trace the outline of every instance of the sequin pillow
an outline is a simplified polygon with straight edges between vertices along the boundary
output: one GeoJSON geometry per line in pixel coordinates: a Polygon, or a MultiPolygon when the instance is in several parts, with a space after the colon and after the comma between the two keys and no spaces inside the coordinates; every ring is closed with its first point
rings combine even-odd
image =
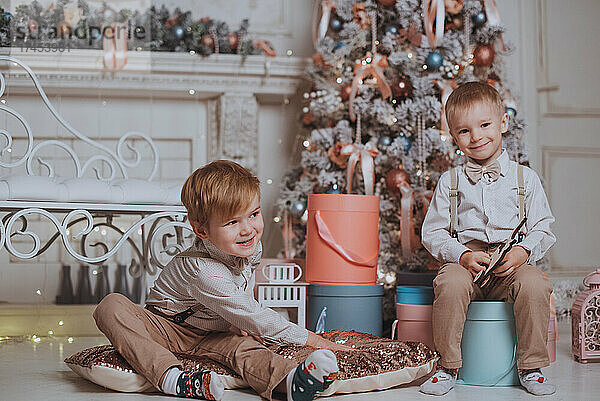
{"type": "MultiPolygon", "coordinates": [[[[356,348],[357,352],[336,352],[340,372],[337,379],[322,395],[326,396],[336,393],[352,393],[386,389],[411,382],[426,375],[431,372],[437,359],[436,353],[423,344],[416,342],[404,342],[386,339],[367,334],[345,331],[329,331],[321,335],[329,340],[356,348]]],[[[110,344],[86,349],[64,360],[66,364],[77,374],[97,384],[113,390],[125,392],[140,392],[155,391],[151,384],[142,376],[136,373],[120,354],[110,344]]],[[[207,358],[176,353],[186,370],[208,369],[217,372],[223,381],[226,389],[231,389],[248,387],[241,377],[230,369],[207,358]]],[[[299,363],[307,357],[314,349],[307,347],[289,345],[283,346],[270,346],[275,353],[294,359],[299,363]]]]}

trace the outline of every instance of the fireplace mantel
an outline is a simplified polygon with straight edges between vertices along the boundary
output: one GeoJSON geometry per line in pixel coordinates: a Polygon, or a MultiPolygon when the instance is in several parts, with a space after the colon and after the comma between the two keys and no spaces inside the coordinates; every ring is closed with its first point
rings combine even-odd
{"type": "MultiPolygon", "coordinates": [[[[157,96],[171,98],[189,98],[194,95],[198,100],[217,97],[224,93],[244,93],[266,98],[279,98],[293,95],[296,91],[306,65],[307,59],[295,57],[270,57],[254,55],[248,56],[243,60],[241,56],[228,54],[214,54],[208,57],[203,57],[188,53],[133,51],[128,52],[128,62],[122,70],[113,72],[104,68],[102,60],[103,52],[99,50],[72,49],[61,52],[42,53],[18,48],[4,49],[3,53],[10,49],[10,55],[18,58],[26,63],[36,72],[42,85],[49,94],[59,95],[61,94],[89,96],[90,92],[101,90],[104,95],[134,97],[157,96]]],[[[6,78],[11,81],[11,93],[29,94],[35,91],[26,73],[18,67],[1,65],[0,69],[4,70],[6,78]]]]}

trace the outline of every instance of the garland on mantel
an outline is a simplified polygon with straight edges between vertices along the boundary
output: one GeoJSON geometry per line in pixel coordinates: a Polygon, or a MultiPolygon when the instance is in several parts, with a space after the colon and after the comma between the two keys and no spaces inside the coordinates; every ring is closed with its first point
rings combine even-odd
{"type": "Polygon", "coordinates": [[[13,14],[0,8],[0,46],[5,47],[17,47],[41,51],[73,49],[106,49],[107,38],[116,41],[122,40],[123,50],[152,51],[186,52],[206,56],[217,53],[239,54],[244,57],[251,54],[276,55],[271,43],[264,40],[251,40],[247,33],[249,24],[247,18],[242,21],[238,30],[230,31],[227,24],[209,17],[193,18],[191,11],[184,11],[177,7],[172,13],[163,5],[159,8],[152,6],[145,11],[125,9],[116,10],[106,3],[93,10],[85,0],[59,0],[45,8],[37,1],[17,6],[13,14]]]}

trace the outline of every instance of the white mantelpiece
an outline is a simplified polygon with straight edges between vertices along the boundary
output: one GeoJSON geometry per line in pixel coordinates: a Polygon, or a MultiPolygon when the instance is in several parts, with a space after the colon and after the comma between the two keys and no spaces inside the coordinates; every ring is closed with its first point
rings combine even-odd
{"type": "MultiPolygon", "coordinates": [[[[208,57],[203,57],[189,53],[129,51],[127,65],[120,71],[112,72],[103,67],[101,50],[67,50],[63,52],[47,53],[34,52],[13,48],[10,52],[11,56],[19,58],[26,63],[35,71],[48,94],[75,93],[82,92],[88,95],[90,90],[98,90],[100,81],[103,93],[132,96],[159,95],[163,97],[190,97],[189,90],[193,89],[197,98],[210,98],[226,92],[237,92],[252,93],[258,96],[289,96],[294,94],[305,67],[307,60],[295,57],[270,57],[254,55],[248,56],[243,60],[241,56],[228,54],[214,54],[208,57]]],[[[30,93],[32,88],[24,71],[16,69],[5,74],[14,84],[13,90],[30,93]]]]}
{"type": "MultiPolygon", "coordinates": [[[[307,60],[295,57],[283,57],[249,56],[244,59],[239,55],[216,54],[206,57],[188,53],[129,51],[127,64],[121,71],[113,72],[102,67],[102,50],[67,50],[63,52],[43,53],[12,48],[11,55],[27,63],[36,74],[48,94],[89,97],[101,92],[103,96],[127,98],[194,99],[207,101],[207,160],[227,158],[238,162],[256,173],[258,169],[258,103],[279,103],[296,94],[307,60]]],[[[10,86],[10,95],[33,95],[35,90],[26,72],[19,67],[0,65],[10,86]]]]}

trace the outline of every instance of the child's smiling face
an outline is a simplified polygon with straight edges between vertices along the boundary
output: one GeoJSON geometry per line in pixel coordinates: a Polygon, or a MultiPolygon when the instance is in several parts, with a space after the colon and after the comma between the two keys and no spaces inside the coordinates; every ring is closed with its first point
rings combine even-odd
{"type": "Polygon", "coordinates": [[[207,227],[194,227],[195,232],[202,240],[208,240],[224,253],[239,257],[249,257],[253,255],[262,236],[264,223],[260,208],[260,203],[258,195],[251,203],[248,209],[241,212],[223,221],[214,217],[209,218],[207,227]]]}
{"type": "Polygon", "coordinates": [[[490,103],[485,101],[478,101],[468,108],[456,114],[452,121],[448,121],[452,137],[462,152],[467,156],[482,165],[494,160],[502,153],[502,134],[508,130],[508,115],[500,111],[490,103]]]}

